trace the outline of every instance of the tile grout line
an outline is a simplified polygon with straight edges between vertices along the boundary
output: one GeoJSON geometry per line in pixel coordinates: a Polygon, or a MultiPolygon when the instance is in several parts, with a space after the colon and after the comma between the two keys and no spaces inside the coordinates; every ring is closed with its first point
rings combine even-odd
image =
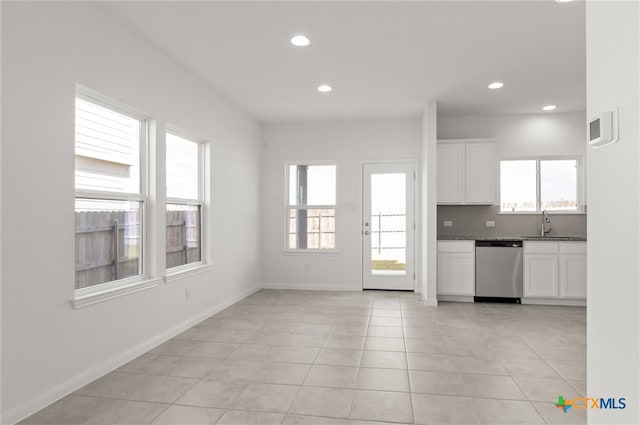
{"type": "MultiPolygon", "coordinates": [[[[464,380],[461,372],[459,367],[453,361],[454,352],[453,354],[448,343],[449,340],[444,339],[444,333],[441,328],[438,318],[435,318],[435,323],[438,330],[443,337],[444,344],[447,351],[448,356],[450,356],[456,370],[456,373],[462,384],[463,391],[463,395],[454,395],[457,397],[468,397],[468,387],[464,380]]],[[[474,418],[479,420],[479,415],[478,417],[477,412],[473,412],[474,418]]]]}
{"type": "Polygon", "coordinates": [[[406,365],[406,374],[408,385],[409,393],[409,402],[411,407],[412,423],[416,424],[416,417],[413,399],[413,393],[411,385],[411,381],[409,371],[409,362],[406,341],[406,337],[404,329],[404,314],[401,309],[401,317],[403,337],[403,344],[405,349],[404,354],[406,365]]]}
{"type": "MultiPolygon", "coordinates": [[[[236,347],[224,356],[223,356],[222,360],[195,384],[188,390],[186,391],[172,403],[172,406],[179,405],[175,403],[180,400],[183,396],[197,385],[207,380],[207,378],[211,372],[227,359],[245,343],[239,343],[236,347]]],[[[225,408],[224,412],[215,422],[218,423],[237,399],[247,386],[248,384],[243,387],[243,388],[234,399],[230,404],[229,407],[225,408]]],[[[214,315],[209,318],[216,317],[214,315]]]]}
{"type": "MultiPolygon", "coordinates": [[[[366,346],[366,340],[371,320],[373,309],[374,301],[372,299],[369,311],[369,318],[367,322],[367,328],[365,332],[364,342],[363,347],[360,364],[358,368],[358,373],[357,373],[355,386],[357,387],[360,374],[360,368],[362,364],[362,357],[364,357],[364,349],[366,346]]],[[[353,394],[348,413],[347,422],[350,422],[352,417],[353,409],[354,404],[356,396],[356,391],[354,388],[353,394]]]]}
{"type": "Polygon", "coordinates": [[[153,418],[146,424],[150,425],[152,424],[168,410],[173,406],[175,405],[171,404],[168,404],[170,405],[167,405],[165,409],[164,409],[157,415],[153,418]]]}
{"type": "MultiPolygon", "coordinates": [[[[302,383],[299,387],[298,390],[286,412],[281,423],[285,420],[287,415],[288,415],[296,401],[300,392],[304,386],[304,384],[317,360],[322,350],[322,346],[316,354],[313,361],[308,370],[303,380],[302,379],[302,383]]],[[[325,342],[328,337],[330,333],[325,337],[325,342]]],[[[332,326],[331,329],[332,330],[334,326],[332,326]]]]}
{"type": "Polygon", "coordinates": [[[540,412],[534,403],[530,398],[528,394],[525,392],[521,386],[513,376],[509,374],[510,377],[515,384],[522,393],[524,395],[531,406],[537,413],[542,420],[543,420],[545,424],[550,425],[551,425],[549,421],[546,418],[541,411],[540,412]]]}

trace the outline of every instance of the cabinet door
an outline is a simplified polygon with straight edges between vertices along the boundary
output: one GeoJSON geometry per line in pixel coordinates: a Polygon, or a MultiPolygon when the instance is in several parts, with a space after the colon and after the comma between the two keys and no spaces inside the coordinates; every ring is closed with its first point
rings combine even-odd
{"type": "Polygon", "coordinates": [[[558,297],[558,258],[557,254],[532,254],[524,256],[524,297],[558,297]]]}
{"type": "Polygon", "coordinates": [[[437,203],[464,203],[464,172],[463,168],[464,154],[464,144],[439,144],[437,147],[437,203]]]}
{"type": "Polygon", "coordinates": [[[587,271],[586,254],[561,254],[560,259],[562,297],[586,299],[587,293],[587,271]]]}
{"type": "Polygon", "coordinates": [[[496,200],[496,170],[497,166],[495,154],[495,143],[471,143],[466,145],[465,176],[465,199],[466,203],[493,204],[496,200]]]}
{"type": "Polygon", "coordinates": [[[440,253],[438,256],[438,263],[437,276],[438,294],[445,295],[458,295],[473,296],[475,293],[475,259],[474,254],[446,253],[440,253]]]}

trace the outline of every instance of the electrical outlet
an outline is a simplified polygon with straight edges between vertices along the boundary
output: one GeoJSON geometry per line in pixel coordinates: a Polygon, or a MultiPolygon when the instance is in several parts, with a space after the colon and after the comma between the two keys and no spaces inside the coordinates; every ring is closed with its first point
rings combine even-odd
{"type": "Polygon", "coordinates": [[[486,223],[486,227],[495,227],[495,221],[491,220],[487,220],[486,223]]]}
{"type": "Polygon", "coordinates": [[[453,226],[453,222],[451,221],[444,221],[443,223],[444,227],[451,227],[453,226]]]}

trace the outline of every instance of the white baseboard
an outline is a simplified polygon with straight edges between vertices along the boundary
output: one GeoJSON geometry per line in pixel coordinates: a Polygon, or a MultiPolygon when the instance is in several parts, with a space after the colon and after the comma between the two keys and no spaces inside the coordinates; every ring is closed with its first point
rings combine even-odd
{"type": "Polygon", "coordinates": [[[262,284],[262,289],[274,289],[297,290],[331,291],[362,291],[362,287],[359,285],[349,285],[349,286],[333,284],[304,283],[282,283],[266,282],[262,284]]]}
{"type": "Polygon", "coordinates": [[[582,299],[573,299],[551,298],[522,298],[521,301],[522,304],[535,305],[546,305],[565,306],[586,307],[586,300],[582,299]]]}
{"type": "Polygon", "coordinates": [[[166,331],[147,340],[124,352],[119,354],[96,366],[76,375],[56,386],[48,389],[4,413],[0,419],[0,423],[5,425],[14,424],[35,413],[54,402],[79,389],[91,382],[120,367],[132,360],[206,319],[254,293],[261,289],[259,284],[227,301],[220,303],[205,311],[201,312],[166,331]]]}
{"type": "Polygon", "coordinates": [[[431,307],[437,307],[438,305],[438,299],[430,298],[425,298],[427,299],[423,299],[420,301],[424,304],[423,305],[431,307]]]}

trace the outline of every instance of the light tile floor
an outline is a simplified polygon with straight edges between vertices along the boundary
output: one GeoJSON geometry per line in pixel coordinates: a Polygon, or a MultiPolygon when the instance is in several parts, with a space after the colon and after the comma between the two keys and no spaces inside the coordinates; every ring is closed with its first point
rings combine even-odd
{"type": "Polygon", "coordinates": [[[377,291],[353,292],[322,292],[262,290],[186,331],[167,342],[26,419],[22,424],[191,424],[284,424],[363,425],[376,423],[429,424],[531,424],[586,423],[586,416],[577,410],[564,413],[553,405],[559,395],[569,398],[584,396],[586,376],[586,329],[585,308],[495,304],[441,303],[438,308],[423,307],[413,293],[377,291]]]}

